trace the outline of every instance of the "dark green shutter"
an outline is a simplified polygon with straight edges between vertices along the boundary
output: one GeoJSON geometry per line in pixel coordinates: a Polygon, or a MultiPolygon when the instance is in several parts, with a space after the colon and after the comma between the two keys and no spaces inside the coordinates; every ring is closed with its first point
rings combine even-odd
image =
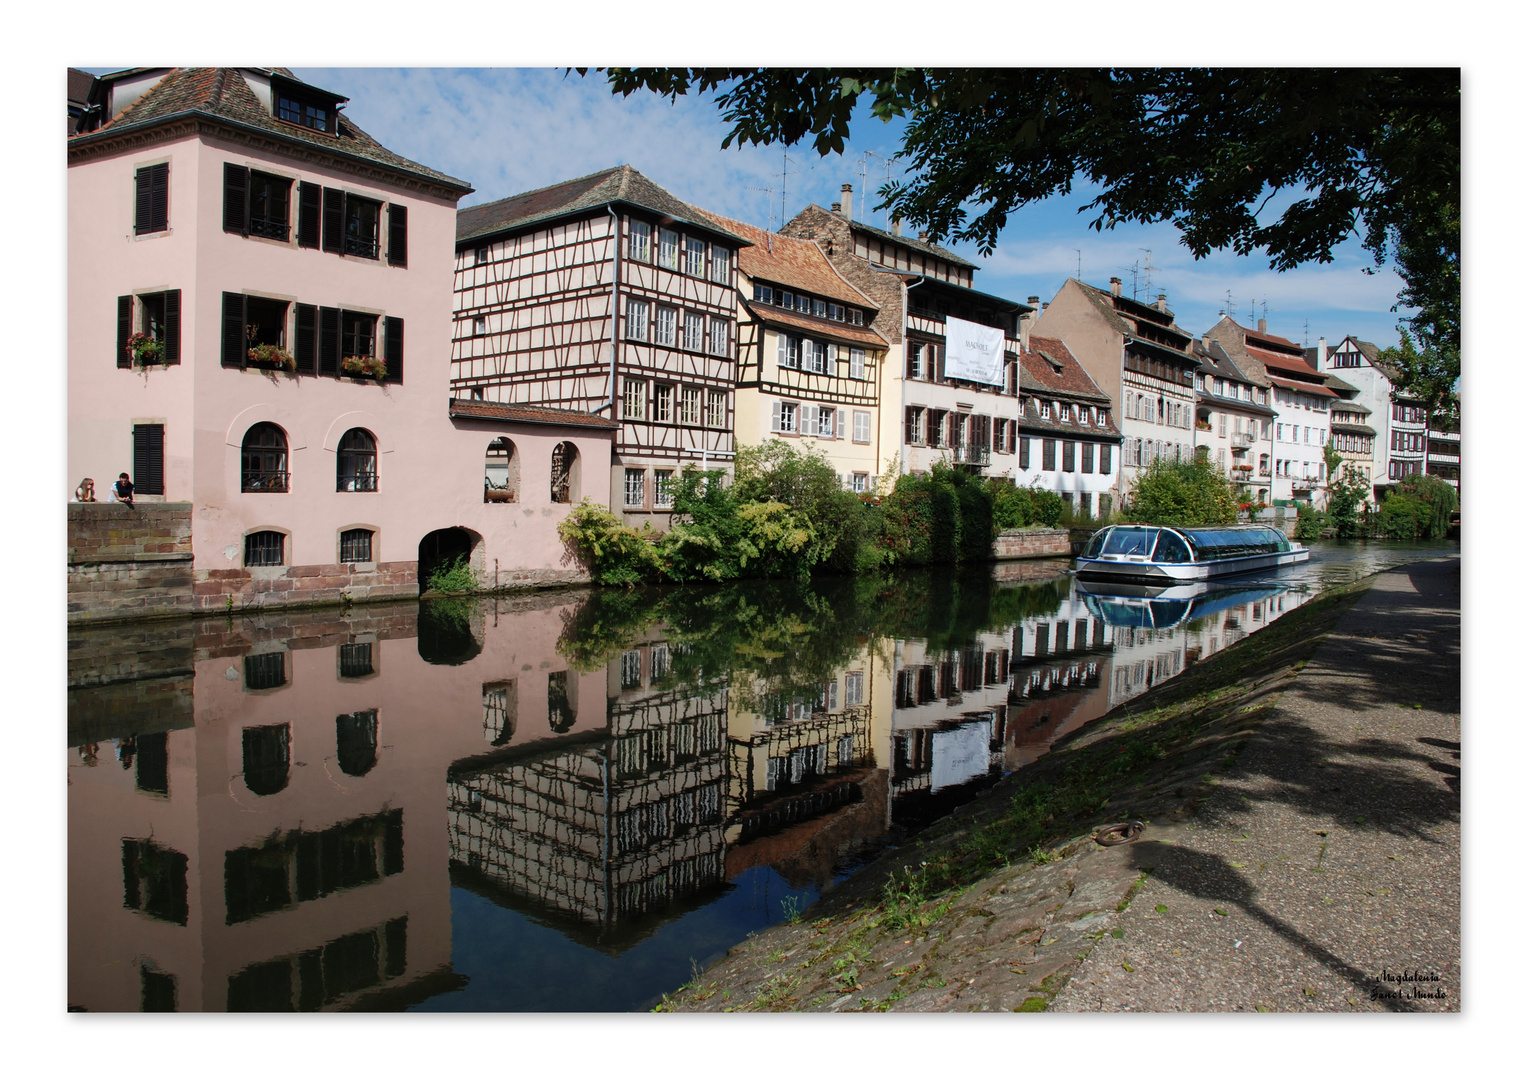
{"type": "Polygon", "coordinates": [[[1100,448],[1099,472],[1103,474],[1107,474],[1111,472],[1112,460],[1112,445],[1108,444],[1103,444],[1100,448]]]}
{"type": "Polygon", "coordinates": [[[228,232],[236,232],[248,236],[249,188],[249,168],[225,162],[223,229],[228,232]]]}
{"type": "Polygon", "coordinates": [[[390,265],[407,266],[407,207],[399,204],[388,204],[388,251],[387,260],[390,265]]]}
{"type": "Polygon", "coordinates": [[[133,426],[133,476],[135,493],[141,495],[164,495],[163,424],[139,424],[133,426]]]}
{"type": "Polygon", "coordinates": [[[298,246],[305,248],[318,248],[320,244],[320,228],[322,204],[322,190],[320,185],[309,182],[300,182],[299,187],[298,246]]]}
{"type": "Polygon", "coordinates": [[[403,374],[404,321],[400,318],[390,316],[385,319],[384,357],[386,368],[385,381],[402,383],[403,374]]]}
{"type": "Polygon", "coordinates": [[[321,307],[319,311],[319,342],[318,373],[324,375],[337,375],[339,371],[340,347],[340,309],[321,307]]]}
{"type": "Polygon", "coordinates": [[[132,367],[132,359],[128,351],[128,343],[132,333],[132,316],[133,296],[127,295],[118,298],[116,367],[127,368],[132,367]]]}
{"type": "Polygon", "coordinates": [[[322,249],[327,252],[341,253],[343,249],[344,192],[340,189],[323,188],[322,236],[322,249]]]}
{"type": "Polygon", "coordinates": [[[317,309],[315,305],[296,304],[295,360],[297,373],[312,374],[316,372],[317,343],[317,309]]]}
{"type": "Polygon", "coordinates": [[[169,290],[164,294],[165,300],[164,352],[161,360],[165,365],[179,364],[181,359],[181,290],[169,290]]]}
{"type": "Polygon", "coordinates": [[[1030,466],[1030,439],[1026,437],[1019,437],[1018,442],[1019,463],[1021,470],[1027,470],[1030,466]]]}
{"type": "Polygon", "coordinates": [[[137,169],[135,176],[135,233],[139,235],[166,230],[167,223],[168,162],[137,169]]]}
{"type": "Polygon", "coordinates": [[[244,368],[247,363],[247,347],[245,341],[245,299],[244,295],[224,292],[223,296],[222,339],[221,362],[224,367],[244,368]]]}

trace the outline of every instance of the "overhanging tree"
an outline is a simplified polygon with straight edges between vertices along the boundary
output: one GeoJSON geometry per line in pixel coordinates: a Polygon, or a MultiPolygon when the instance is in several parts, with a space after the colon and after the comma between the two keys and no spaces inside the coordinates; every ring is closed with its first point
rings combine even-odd
{"type": "Polygon", "coordinates": [[[872,116],[908,119],[899,156],[910,166],[910,178],[882,186],[878,208],[928,230],[935,239],[973,242],[989,254],[1010,213],[1031,202],[1071,191],[1080,177],[1101,187],[1101,193],[1081,208],[1099,231],[1120,222],[1175,223],[1196,259],[1216,250],[1266,254],[1276,270],[1332,260],[1335,247],[1356,232],[1379,266],[1392,259],[1405,285],[1397,301],[1416,310],[1409,327],[1425,355],[1458,357],[1459,342],[1460,77],[1458,69],[1162,69],[610,68],[606,72],[614,92],[627,95],[644,88],[670,96],[711,92],[731,129],[721,145],[810,142],[821,155],[844,151],[854,108],[867,95],[872,116]],[[1292,199],[1276,217],[1265,211],[1283,199],[1292,199]]]}

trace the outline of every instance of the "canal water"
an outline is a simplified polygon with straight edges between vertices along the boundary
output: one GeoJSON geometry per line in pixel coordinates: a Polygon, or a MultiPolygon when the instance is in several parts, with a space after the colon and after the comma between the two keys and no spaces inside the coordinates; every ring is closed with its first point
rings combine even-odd
{"type": "Polygon", "coordinates": [[[1078,587],[1059,560],[875,578],[640,591],[580,591],[70,631],[68,672],[68,1004],[92,1011],[578,1011],[646,1009],[750,933],[793,916],[860,864],[1044,753],[1056,739],[1292,611],[1324,585],[1459,549],[1457,545],[1320,545],[1308,564],[1198,592],[1133,595],[1078,587]]]}

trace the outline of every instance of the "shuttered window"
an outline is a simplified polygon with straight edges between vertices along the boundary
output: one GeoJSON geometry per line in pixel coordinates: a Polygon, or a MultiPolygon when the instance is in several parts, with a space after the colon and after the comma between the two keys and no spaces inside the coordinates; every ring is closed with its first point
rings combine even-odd
{"type": "Polygon", "coordinates": [[[1076,443],[1069,440],[1063,441],[1062,454],[1062,463],[1063,471],[1068,472],[1074,472],[1076,463],[1076,443]]]}
{"type": "Polygon", "coordinates": [[[322,194],[322,248],[325,252],[342,253],[344,246],[344,222],[345,198],[342,189],[324,188],[322,194]]]}
{"type": "Polygon", "coordinates": [[[1042,467],[1044,471],[1056,471],[1056,440],[1046,439],[1042,441],[1042,467]]]}
{"type": "Polygon", "coordinates": [[[1112,445],[1106,444],[1100,446],[1099,451],[1099,473],[1108,475],[1112,470],[1112,445]]]}
{"type": "Polygon", "coordinates": [[[297,304],[296,309],[294,358],[296,362],[296,372],[306,374],[315,374],[317,369],[317,329],[318,309],[315,305],[297,304]]]}
{"type": "Polygon", "coordinates": [[[223,299],[221,365],[227,367],[245,367],[247,359],[247,348],[245,344],[245,298],[242,294],[228,293],[224,292],[223,299]]]}
{"type": "Polygon", "coordinates": [[[135,235],[141,235],[168,230],[168,162],[137,169],[135,176],[135,235]]]}
{"type": "Polygon", "coordinates": [[[1030,465],[1030,444],[1031,440],[1028,438],[1018,438],[1019,467],[1023,470],[1029,469],[1030,465]]]}
{"type": "Polygon", "coordinates": [[[320,244],[322,205],[323,196],[321,185],[309,182],[300,182],[299,187],[299,205],[297,237],[299,247],[308,248],[318,248],[320,244]]]}
{"type": "Polygon", "coordinates": [[[407,267],[408,258],[408,244],[407,207],[391,203],[388,207],[388,247],[387,260],[390,265],[407,267]]]}
{"type": "Polygon", "coordinates": [[[401,383],[403,379],[404,337],[404,319],[390,316],[385,319],[384,336],[384,357],[387,373],[384,381],[401,383]]]}
{"type": "Polygon", "coordinates": [[[135,424],[133,428],[133,472],[135,493],[139,495],[164,495],[164,427],[160,424],[135,424]]]}
{"type": "Polygon", "coordinates": [[[319,339],[318,372],[322,375],[338,375],[339,369],[341,340],[340,327],[340,309],[321,307],[319,311],[319,339]]]}
{"type": "Polygon", "coordinates": [[[118,297],[116,366],[120,368],[131,368],[131,356],[128,350],[128,345],[132,330],[133,296],[127,295],[118,297]]]}
{"type": "Polygon", "coordinates": [[[1094,470],[1094,453],[1095,447],[1093,443],[1082,443],[1082,467],[1081,471],[1084,473],[1092,473],[1094,470]]]}

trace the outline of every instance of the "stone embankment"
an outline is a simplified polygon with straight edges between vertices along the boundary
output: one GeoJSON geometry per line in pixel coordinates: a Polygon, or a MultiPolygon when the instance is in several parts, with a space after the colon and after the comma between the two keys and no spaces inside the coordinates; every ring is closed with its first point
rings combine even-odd
{"type": "Polygon", "coordinates": [[[1401,1011],[1459,1009],[1459,562],[1453,559],[1410,566],[1327,594],[1061,741],[1050,754],[850,879],[798,918],[748,939],[657,1007],[663,1011],[1037,1011],[1050,1010],[1401,1011]],[[1102,848],[1092,838],[1103,825],[1133,819],[1146,823],[1136,841],[1102,848]]]}

